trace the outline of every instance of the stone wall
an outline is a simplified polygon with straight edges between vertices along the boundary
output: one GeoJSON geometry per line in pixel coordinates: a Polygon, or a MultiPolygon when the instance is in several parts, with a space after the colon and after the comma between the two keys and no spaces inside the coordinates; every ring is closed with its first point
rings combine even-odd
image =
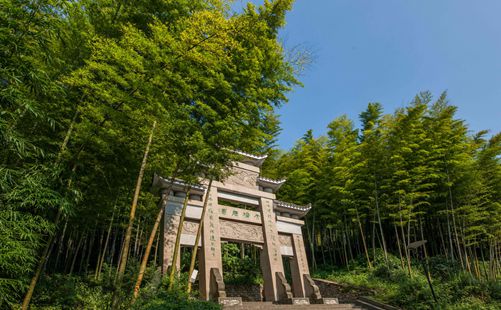
{"type": "Polygon", "coordinates": [[[262,285],[244,284],[225,284],[226,294],[229,297],[242,297],[242,301],[246,302],[247,301],[263,301],[262,294],[262,289],[263,289],[262,285]]]}

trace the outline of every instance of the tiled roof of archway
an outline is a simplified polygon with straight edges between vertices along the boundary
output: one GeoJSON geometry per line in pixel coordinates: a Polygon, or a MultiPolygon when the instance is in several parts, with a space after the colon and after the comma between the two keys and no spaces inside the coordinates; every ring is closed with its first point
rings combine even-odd
{"type": "Polygon", "coordinates": [[[301,216],[305,216],[312,207],[311,204],[309,204],[305,206],[298,205],[293,203],[286,202],[278,200],[274,200],[273,204],[274,204],[275,209],[277,209],[282,212],[287,212],[301,216]]]}

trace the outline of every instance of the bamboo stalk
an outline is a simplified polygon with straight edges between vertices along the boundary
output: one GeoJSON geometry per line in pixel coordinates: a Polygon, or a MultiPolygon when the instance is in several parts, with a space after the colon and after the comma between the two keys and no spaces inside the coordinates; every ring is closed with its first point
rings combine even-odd
{"type": "Polygon", "coordinates": [[[187,206],[187,205],[189,198],[190,188],[189,188],[186,194],[183,205],[178,226],[178,227],[173,255],[171,262],[171,267],[169,279],[169,285],[168,290],[171,291],[173,287],[174,279],[176,272],[176,266],[179,254],[180,241],[182,233],[185,217],[187,206]]]}
{"type": "MultiPolygon", "coordinates": [[[[49,238],[45,246],[38,265],[34,275],[31,280],[28,290],[23,300],[22,306],[22,310],[28,310],[29,305],[36,285],[40,276],[42,270],[51,245],[55,237],[55,233],[49,237],[49,238]]],[[[55,225],[57,226],[61,217],[62,211],[60,207],[56,216],[55,225]]]]}
{"type": "MultiPolygon", "coordinates": [[[[84,271],[87,276],[88,271],[88,267],[90,263],[90,258],[92,251],[93,245],[94,247],[95,238],[95,234],[96,226],[93,231],[91,236],[89,248],[86,259],[85,260],[85,266],[84,271]]],[[[96,221],[96,225],[97,227],[97,223],[96,221]]]]}
{"type": "Polygon", "coordinates": [[[106,237],[104,246],[103,247],[103,255],[102,253],[101,258],[98,262],[97,271],[95,277],[96,280],[99,280],[102,268],[105,258],[106,252],[108,245],[112,228],[113,223],[114,219],[115,212],[115,208],[114,208],[108,229],[106,237]]]}
{"type": "Polygon", "coordinates": [[[102,229],[101,231],[98,248],[99,248],[99,250],[97,258],[98,263],[96,266],[94,274],[94,278],[97,279],[98,277],[99,263],[101,260],[102,256],[104,256],[104,254],[102,248],[104,236],[104,232],[102,229]]]}
{"type": "Polygon", "coordinates": [[[386,263],[388,264],[388,252],[384,234],[382,224],[380,213],[379,203],[378,194],[378,188],[376,180],[374,183],[375,189],[375,198],[376,212],[378,223],[379,228],[381,236],[381,240],[384,252],[385,258],[386,263]]]}
{"type": "Polygon", "coordinates": [[[358,209],[355,208],[356,212],[356,215],[359,228],[363,244],[363,246],[367,262],[369,269],[372,269],[372,264],[369,257],[368,249],[366,243],[365,236],[363,232],[362,226],[360,220],[358,212],[358,209]]]}
{"type": "Polygon", "coordinates": [[[164,193],[159,203],[160,209],[158,213],[148,240],[144,255],[142,258],[137,280],[134,287],[134,291],[132,300],[132,304],[134,303],[139,295],[139,291],[147,265],[148,260],[152,245],[154,241],[156,232],[159,228],[159,225],[164,213],[164,207],[169,191],[167,191],[165,195],[164,193]]]}
{"type": "Polygon", "coordinates": [[[394,224],[395,235],[397,243],[399,253],[401,264],[402,271],[404,268],[405,270],[404,264],[402,252],[401,248],[400,239],[398,234],[398,230],[397,229],[396,224],[394,224]]]}
{"type": "Polygon", "coordinates": [[[75,250],[72,261],[70,266],[69,275],[71,275],[73,271],[76,260],[78,256],[78,253],[80,249],[82,243],[85,237],[83,236],[81,236],[75,250]]]}
{"type": "Polygon", "coordinates": [[[197,232],[195,242],[192,253],[189,271],[188,274],[188,280],[187,293],[189,294],[191,291],[192,286],[192,282],[190,280],[192,276],[194,270],[196,257],[197,256],[198,244],[200,240],[206,212],[212,184],[212,177],[209,182],[204,201],[201,218],[197,232]]]}
{"type": "Polygon", "coordinates": [[[140,231],[141,218],[139,218],[136,227],[136,232],[134,241],[133,250],[133,255],[136,256],[137,256],[137,250],[138,242],[140,231]]]}
{"type": "Polygon", "coordinates": [[[81,274],[83,266],[84,259],[85,257],[85,253],[87,249],[89,241],[89,239],[87,235],[86,236],[84,242],[84,244],[82,250],[82,254],[80,255],[80,259],[78,273],[81,274]]]}
{"type": "Polygon", "coordinates": [[[134,194],[129,217],[129,221],[126,232],[124,240],[124,244],[120,259],[116,282],[115,283],[116,289],[114,290],[112,302],[112,309],[117,309],[118,305],[118,296],[120,291],[127,262],[129,252],[129,248],[136,210],[140,192],[141,190],[141,186],[144,173],[150,148],[153,138],[154,132],[156,125],[156,121],[154,121],[151,130],[143,157],[137,180],[134,194]]]}
{"type": "Polygon", "coordinates": [[[158,234],[157,235],[156,243],[155,247],[154,258],[153,260],[156,267],[157,264],[158,251],[159,245],[160,233],[158,234]]]}
{"type": "Polygon", "coordinates": [[[64,239],[68,222],[68,219],[66,218],[62,233],[59,239],[55,263],[54,267],[54,271],[58,270],[57,269],[58,264],[60,255],[62,251],[62,247],[64,242],[64,239]]]}

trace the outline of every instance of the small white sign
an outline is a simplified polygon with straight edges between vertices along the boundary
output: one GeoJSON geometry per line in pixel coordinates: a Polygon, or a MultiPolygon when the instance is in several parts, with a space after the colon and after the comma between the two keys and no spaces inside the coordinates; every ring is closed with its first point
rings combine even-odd
{"type": "Polygon", "coordinates": [[[193,283],[196,281],[198,273],[198,270],[194,269],[190,279],[190,282],[193,283]]]}

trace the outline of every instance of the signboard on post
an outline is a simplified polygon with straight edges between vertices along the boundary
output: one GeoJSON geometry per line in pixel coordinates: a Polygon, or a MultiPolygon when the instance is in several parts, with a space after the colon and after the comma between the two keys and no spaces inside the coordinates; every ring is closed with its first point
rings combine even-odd
{"type": "Polygon", "coordinates": [[[193,283],[196,281],[198,273],[198,270],[195,269],[195,271],[194,269],[190,279],[190,282],[193,283]]]}

